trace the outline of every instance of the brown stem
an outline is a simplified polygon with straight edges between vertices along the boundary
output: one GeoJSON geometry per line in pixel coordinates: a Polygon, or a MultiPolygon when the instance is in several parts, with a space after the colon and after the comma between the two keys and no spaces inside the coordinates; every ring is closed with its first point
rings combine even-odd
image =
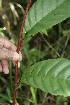
{"type": "MultiPolygon", "coordinates": [[[[17,53],[19,53],[21,45],[21,41],[23,29],[26,17],[28,10],[31,4],[32,0],[28,0],[28,2],[25,13],[23,19],[21,28],[19,38],[18,42],[17,53]]],[[[17,80],[18,68],[18,61],[16,61],[15,70],[15,83],[14,92],[13,101],[13,105],[15,105],[16,92],[17,84],[17,80]]]]}

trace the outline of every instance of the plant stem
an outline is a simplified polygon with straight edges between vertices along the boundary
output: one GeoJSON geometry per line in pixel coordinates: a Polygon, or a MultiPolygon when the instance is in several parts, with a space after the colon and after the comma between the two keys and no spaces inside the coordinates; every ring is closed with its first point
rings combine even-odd
{"type": "Polygon", "coordinates": [[[32,94],[34,105],[37,105],[37,102],[35,92],[34,88],[31,86],[30,89],[32,94]]]}
{"type": "MultiPolygon", "coordinates": [[[[28,10],[31,4],[32,0],[28,0],[28,2],[25,13],[23,19],[21,28],[19,38],[18,42],[17,53],[19,54],[20,49],[21,45],[21,41],[23,29],[26,17],[28,10]]],[[[13,105],[15,105],[16,92],[17,84],[17,79],[18,67],[18,61],[16,61],[15,70],[15,83],[14,92],[13,101],[13,105]]]]}
{"type": "Polygon", "coordinates": [[[13,87],[12,76],[12,69],[11,71],[12,67],[12,62],[10,60],[9,66],[10,70],[9,68],[10,72],[10,78],[11,90],[12,95],[13,93],[13,87]]]}

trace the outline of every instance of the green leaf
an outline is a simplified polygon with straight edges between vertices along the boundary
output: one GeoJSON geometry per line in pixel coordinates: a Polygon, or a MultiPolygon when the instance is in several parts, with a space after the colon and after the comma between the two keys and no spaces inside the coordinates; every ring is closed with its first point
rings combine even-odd
{"type": "Polygon", "coordinates": [[[23,31],[23,37],[25,34],[25,32],[27,36],[34,35],[38,32],[39,32],[43,30],[48,29],[57,24],[61,22],[67,18],[70,17],[70,0],[37,0],[33,5],[29,11],[26,18],[25,25],[23,31]]]}
{"type": "Polygon", "coordinates": [[[70,60],[63,58],[59,58],[57,59],[51,59],[42,61],[35,64],[30,67],[26,70],[25,71],[22,76],[21,81],[21,83],[25,83],[29,85],[33,86],[42,90],[45,92],[48,92],[54,95],[57,95],[70,96],[70,60]]]}

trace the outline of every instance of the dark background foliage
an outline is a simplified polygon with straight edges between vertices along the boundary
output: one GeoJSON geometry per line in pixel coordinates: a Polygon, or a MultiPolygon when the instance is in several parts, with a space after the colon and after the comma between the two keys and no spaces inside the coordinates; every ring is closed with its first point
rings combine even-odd
{"type": "MultiPolygon", "coordinates": [[[[23,55],[23,59],[21,63],[21,66],[18,72],[18,79],[17,94],[16,105],[70,105],[69,101],[70,97],[66,98],[62,96],[57,96],[57,97],[50,95],[52,94],[45,93],[38,89],[36,89],[32,87],[30,87],[24,84],[19,84],[20,79],[25,68],[29,67],[29,66],[34,64],[36,62],[41,61],[47,59],[45,60],[52,58],[64,57],[70,59],[70,18],[67,19],[61,23],[57,25],[56,25],[50,29],[45,31],[44,33],[38,33],[33,37],[26,37],[23,42],[21,47],[21,51],[23,55]],[[35,94],[36,98],[34,96],[35,94]]],[[[27,4],[27,0],[0,0],[0,35],[2,35],[10,40],[17,45],[17,43],[19,36],[21,25],[21,24],[23,17],[25,9],[27,4]]],[[[13,66],[11,62],[10,62],[9,66],[10,72],[8,75],[4,75],[3,73],[0,73],[0,105],[12,105],[13,92],[14,84],[14,75],[15,71],[13,66]]],[[[33,0],[33,4],[36,0],[33,0]]]]}

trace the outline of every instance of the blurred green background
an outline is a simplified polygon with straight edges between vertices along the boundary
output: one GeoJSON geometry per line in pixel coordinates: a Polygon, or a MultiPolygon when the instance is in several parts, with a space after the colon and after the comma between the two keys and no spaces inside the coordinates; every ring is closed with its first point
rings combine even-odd
{"type": "MultiPolygon", "coordinates": [[[[28,86],[24,84],[19,84],[20,79],[24,70],[25,69],[31,65],[32,65],[37,62],[40,61],[54,58],[63,57],[70,59],[70,18],[69,18],[67,19],[61,23],[57,25],[56,25],[50,29],[40,33],[36,34],[35,36],[27,37],[24,40],[24,42],[22,38],[22,43],[21,50],[23,57],[23,61],[22,59],[21,65],[18,72],[18,83],[17,90],[16,105],[70,105],[70,97],[64,98],[66,97],[61,96],[57,96],[57,97],[50,95],[52,94],[45,93],[38,89],[28,86]]],[[[18,40],[21,26],[22,21],[25,10],[27,4],[27,0],[0,0],[0,35],[1,35],[8,38],[10,40],[15,44],[17,45],[18,40]]],[[[14,85],[15,69],[12,64],[12,62],[9,62],[9,67],[10,73],[7,75],[0,73],[0,105],[12,105],[13,93],[14,85]]],[[[33,0],[33,4],[36,0],[33,0]]]]}

